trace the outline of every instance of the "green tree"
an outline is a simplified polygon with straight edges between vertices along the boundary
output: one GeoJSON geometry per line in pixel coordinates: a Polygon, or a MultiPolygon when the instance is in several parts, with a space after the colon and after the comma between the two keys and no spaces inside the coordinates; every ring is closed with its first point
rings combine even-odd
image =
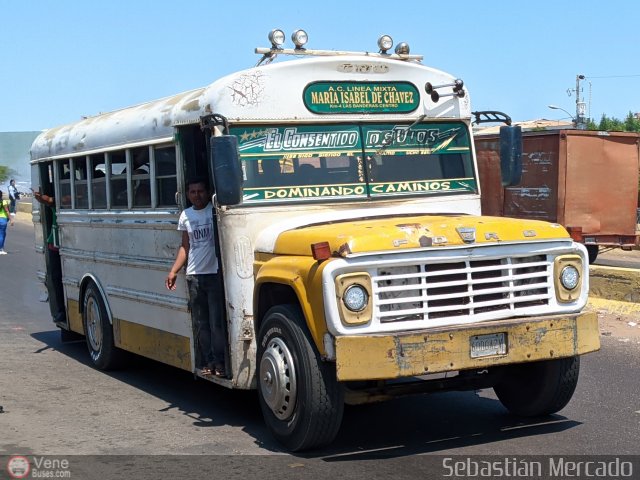
{"type": "Polygon", "coordinates": [[[631,132],[640,132],[640,120],[630,111],[624,121],[621,120],[614,117],[608,117],[607,115],[603,114],[599,123],[597,124],[590,119],[586,127],[590,130],[610,131],[631,132]]]}
{"type": "Polygon", "coordinates": [[[610,118],[604,113],[601,118],[600,122],[598,126],[598,130],[603,131],[621,131],[622,129],[621,122],[614,118],[610,118]]]}
{"type": "Polygon", "coordinates": [[[4,183],[10,176],[15,174],[15,171],[9,167],[8,166],[0,165],[0,183],[4,183]]]}
{"type": "Polygon", "coordinates": [[[638,119],[630,110],[624,122],[625,131],[630,132],[640,132],[640,119],[638,119]]]}

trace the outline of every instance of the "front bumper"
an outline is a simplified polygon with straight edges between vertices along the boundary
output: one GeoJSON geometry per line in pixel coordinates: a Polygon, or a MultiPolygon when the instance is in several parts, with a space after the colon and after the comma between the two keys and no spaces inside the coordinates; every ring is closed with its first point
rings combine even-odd
{"type": "Polygon", "coordinates": [[[495,366],[575,356],[598,350],[600,345],[596,312],[586,312],[581,314],[512,319],[392,334],[345,336],[336,336],[336,356],[337,378],[341,381],[368,380],[379,380],[471,369],[481,369],[495,366]],[[506,332],[507,350],[505,354],[476,358],[472,358],[470,352],[470,338],[474,336],[506,332]]]}

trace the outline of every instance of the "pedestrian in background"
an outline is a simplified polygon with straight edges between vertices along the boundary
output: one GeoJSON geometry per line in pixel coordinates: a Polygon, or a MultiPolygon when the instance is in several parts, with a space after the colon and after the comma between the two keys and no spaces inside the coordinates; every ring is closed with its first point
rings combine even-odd
{"type": "Polygon", "coordinates": [[[15,184],[15,180],[11,179],[8,189],[10,203],[10,207],[9,207],[11,215],[15,217],[16,211],[16,202],[20,199],[20,195],[15,184]]]}
{"type": "Polygon", "coordinates": [[[4,255],[7,253],[4,249],[4,245],[6,237],[7,224],[13,226],[14,222],[13,217],[10,212],[9,201],[3,199],[3,193],[0,189],[0,255],[4,255]]]}

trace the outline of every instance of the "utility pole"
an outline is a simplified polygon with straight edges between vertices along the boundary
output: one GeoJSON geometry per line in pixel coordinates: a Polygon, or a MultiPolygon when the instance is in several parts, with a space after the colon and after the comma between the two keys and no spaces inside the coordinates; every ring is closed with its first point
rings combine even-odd
{"type": "Polygon", "coordinates": [[[583,130],[587,128],[585,115],[586,111],[586,104],[584,101],[580,101],[580,81],[585,79],[585,75],[576,75],[576,115],[575,120],[577,129],[581,129],[583,130]]]}

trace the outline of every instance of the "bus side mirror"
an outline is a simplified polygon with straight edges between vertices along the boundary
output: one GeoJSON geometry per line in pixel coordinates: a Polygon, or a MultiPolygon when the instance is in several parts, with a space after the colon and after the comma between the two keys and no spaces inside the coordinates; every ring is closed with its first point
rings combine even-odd
{"type": "Polygon", "coordinates": [[[520,182],[522,174],[522,131],[520,126],[500,126],[500,158],[502,186],[511,186],[516,185],[520,182]]]}
{"type": "Polygon", "coordinates": [[[236,136],[230,135],[210,137],[210,170],[212,174],[216,197],[218,204],[223,206],[238,205],[242,203],[243,193],[242,187],[243,183],[243,176],[238,149],[238,141],[236,136]]]}

